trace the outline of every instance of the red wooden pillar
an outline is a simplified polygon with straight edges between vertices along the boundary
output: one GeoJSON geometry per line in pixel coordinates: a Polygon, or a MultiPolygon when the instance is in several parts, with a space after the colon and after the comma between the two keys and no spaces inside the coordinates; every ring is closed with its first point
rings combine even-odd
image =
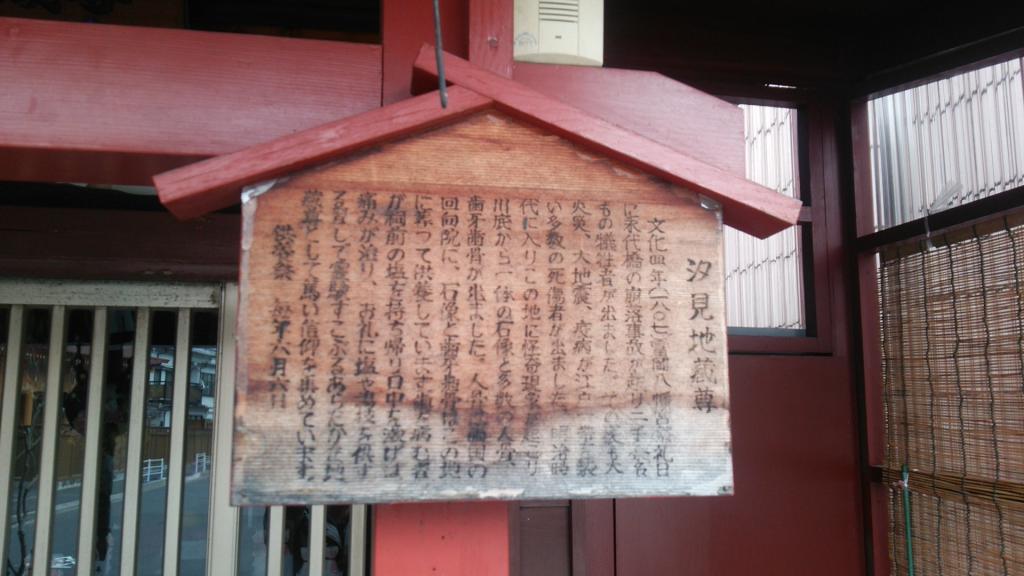
{"type": "MultiPolygon", "coordinates": [[[[435,45],[434,26],[432,2],[425,0],[383,0],[381,8],[382,54],[382,103],[386,105],[409,98],[413,64],[423,43],[435,45]]],[[[439,0],[442,31],[442,45],[445,51],[464,57],[468,55],[468,43],[469,27],[468,22],[469,0],[439,0]]]]}
{"type": "Polygon", "coordinates": [[[509,576],[509,530],[508,505],[504,502],[460,502],[446,503],[382,505],[375,507],[373,550],[373,572],[375,576],[509,576]]]}
{"type": "MultiPolygon", "coordinates": [[[[510,552],[509,505],[503,502],[445,503],[381,505],[374,507],[372,565],[373,576],[510,576],[510,552]]],[[[434,44],[433,23],[429,2],[405,2],[398,0],[384,0],[382,7],[383,56],[383,80],[382,99],[385,104],[408,97],[413,63],[423,42],[434,44]]],[[[510,75],[512,50],[498,50],[485,36],[474,43],[469,34],[493,36],[503,31],[511,31],[511,0],[491,0],[496,4],[508,4],[507,10],[468,0],[440,0],[445,50],[465,56],[470,50],[493,66],[502,67],[499,58],[508,58],[503,69],[504,75],[510,75]],[[495,18],[508,18],[508,23],[490,22],[495,18]]]]}
{"type": "Polygon", "coordinates": [[[514,2],[510,0],[469,0],[469,60],[475,64],[505,77],[511,78],[513,74],[513,39],[514,2]]]}
{"type": "MultiPolygon", "coordinates": [[[[871,252],[860,252],[857,257],[860,302],[864,408],[863,419],[866,462],[861,465],[868,468],[861,476],[867,483],[865,519],[870,529],[868,547],[874,575],[890,576],[888,528],[888,488],[872,475],[870,469],[878,469],[884,465],[885,439],[884,405],[883,400],[881,334],[877,279],[878,272],[875,254],[871,252]]],[[[856,235],[864,236],[874,231],[869,139],[868,102],[864,100],[851,104],[852,157],[854,173],[855,213],[856,235]]]]}

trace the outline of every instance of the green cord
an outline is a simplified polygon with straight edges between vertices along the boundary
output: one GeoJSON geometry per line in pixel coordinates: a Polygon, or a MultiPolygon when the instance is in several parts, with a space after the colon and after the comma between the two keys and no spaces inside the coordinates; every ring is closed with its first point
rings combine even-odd
{"type": "Polygon", "coordinates": [[[908,571],[908,576],[915,576],[915,571],[912,540],[911,513],[911,505],[909,483],[909,472],[908,468],[905,464],[902,469],[902,480],[901,484],[902,488],[905,528],[905,536],[906,552],[908,571]]]}

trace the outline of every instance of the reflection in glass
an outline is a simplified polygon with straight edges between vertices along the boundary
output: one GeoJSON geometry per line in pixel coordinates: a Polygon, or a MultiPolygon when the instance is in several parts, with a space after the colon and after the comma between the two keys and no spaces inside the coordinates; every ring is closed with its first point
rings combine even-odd
{"type": "Polygon", "coordinates": [[[308,567],[303,571],[306,564],[303,554],[308,554],[310,507],[287,507],[285,511],[282,558],[282,576],[296,576],[308,572],[308,567]]]}
{"type": "Polygon", "coordinates": [[[45,392],[51,312],[47,309],[31,309],[26,311],[24,322],[24,347],[21,362],[21,372],[15,412],[15,426],[13,452],[9,470],[11,475],[10,494],[0,496],[9,498],[9,518],[0,520],[8,523],[7,560],[6,575],[21,576],[30,573],[35,534],[35,524],[45,392]]]}
{"type": "Polygon", "coordinates": [[[351,506],[327,506],[325,510],[326,522],[325,526],[324,563],[324,574],[329,576],[348,574],[347,566],[351,542],[350,536],[351,528],[351,506]]]}
{"type": "Polygon", "coordinates": [[[205,572],[206,564],[210,493],[210,471],[212,467],[217,360],[218,317],[216,311],[198,311],[193,313],[191,325],[192,329],[189,359],[188,395],[184,453],[184,475],[181,517],[181,530],[179,554],[179,574],[183,576],[202,576],[205,572]]]}
{"type": "Polygon", "coordinates": [[[9,322],[9,310],[6,308],[0,308],[0,396],[2,396],[3,384],[4,384],[6,363],[8,334],[10,329],[9,322]]]}
{"type": "MultiPolygon", "coordinates": [[[[310,531],[311,507],[291,507],[286,509],[283,539],[284,544],[282,552],[282,576],[309,576],[310,531]]],[[[324,576],[335,576],[347,574],[350,544],[351,506],[330,506],[325,508],[324,551],[324,576]]],[[[263,574],[263,571],[240,572],[240,574],[263,574]]],[[[240,569],[242,563],[240,553],[240,569]]]]}
{"type": "Polygon", "coordinates": [[[149,364],[142,441],[142,464],[139,506],[139,531],[137,543],[136,574],[157,576],[162,573],[166,516],[168,467],[169,463],[175,359],[175,349],[177,321],[175,311],[155,311],[152,315],[152,330],[148,358],[149,364]]]}
{"type": "Polygon", "coordinates": [[[267,571],[267,547],[269,539],[269,508],[242,508],[239,514],[237,572],[238,576],[265,576],[267,571]]]}
{"type": "Polygon", "coordinates": [[[93,311],[78,309],[69,312],[60,389],[60,405],[56,445],[55,472],[51,534],[50,570],[52,574],[73,573],[78,557],[77,551],[84,459],[90,360],[92,351],[93,311]]]}
{"type": "Polygon", "coordinates": [[[107,342],[102,397],[102,414],[98,462],[98,479],[94,544],[94,559],[96,566],[95,574],[120,574],[124,490],[129,422],[132,365],[135,351],[134,346],[136,319],[134,311],[122,309],[108,311],[107,342]]]}

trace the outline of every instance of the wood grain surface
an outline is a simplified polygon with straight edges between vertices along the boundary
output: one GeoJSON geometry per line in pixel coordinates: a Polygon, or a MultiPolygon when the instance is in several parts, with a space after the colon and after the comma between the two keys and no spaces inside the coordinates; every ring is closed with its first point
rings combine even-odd
{"type": "Polygon", "coordinates": [[[513,73],[514,30],[513,26],[514,12],[514,1],[469,0],[469,60],[479,66],[505,77],[512,77],[513,73]]]}
{"type": "Polygon", "coordinates": [[[490,110],[292,177],[244,203],[238,381],[232,488],[236,504],[258,504],[725,494],[732,491],[720,214],[701,207],[695,195],[490,110]]]}
{"type": "Polygon", "coordinates": [[[238,151],[157,175],[153,180],[162,203],[179,218],[190,218],[239,203],[241,187],[259,181],[282,176],[373,145],[385,140],[424,130],[490,105],[491,100],[461,88],[451,88],[447,109],[441,108],[436,94],[428,94],[356,116],[332,122],[238,151]]]}
{"type": "Polygon", "coordinates": [[[741,177],[745,176],[745,152],[743,111],[737,106],[655,72],[616,68],[542,64],[515,62],[513,77],[515,81],[614,124],[741,177]]]}
{"type": "MultiPolygon", "coordinates": [[[[452,83],[493,99],[497,109],[540,126],[551,132],[648,173],[688,188],[721,204],[726,224],[758,237],[765,238],[797,223],[801,206],[800,201],[780,194],[734,173],[705,162],[588,113],[512,80],[500,76],[447,53],[444,58],[447,79],[452,83]]],[[[436,81],[437,65],[432,46],[423,45],[415,64],[414,88],[427,86],[436,81]]]]}
{"type": "Polygon", "coordinates": [[[0,18],[0,149],[0,178],[11,180],[62,181],[148,185],[153,174],[380,107],[381,46],[363,44],[141,27],[0,18]]]}

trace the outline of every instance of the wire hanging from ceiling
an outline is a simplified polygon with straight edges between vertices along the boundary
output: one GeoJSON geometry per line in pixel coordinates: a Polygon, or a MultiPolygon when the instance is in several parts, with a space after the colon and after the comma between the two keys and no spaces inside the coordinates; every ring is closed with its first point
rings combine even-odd
{"type": "Polygon", "coordinates": [[[441,107],[446,109],[447,105],[447,94],[445,76],[442,41],[441,27],[439,5],[439,0],[433,0],[434,21],[435,41],[435,51],[438,73],[439,88],[441,107]]]}

